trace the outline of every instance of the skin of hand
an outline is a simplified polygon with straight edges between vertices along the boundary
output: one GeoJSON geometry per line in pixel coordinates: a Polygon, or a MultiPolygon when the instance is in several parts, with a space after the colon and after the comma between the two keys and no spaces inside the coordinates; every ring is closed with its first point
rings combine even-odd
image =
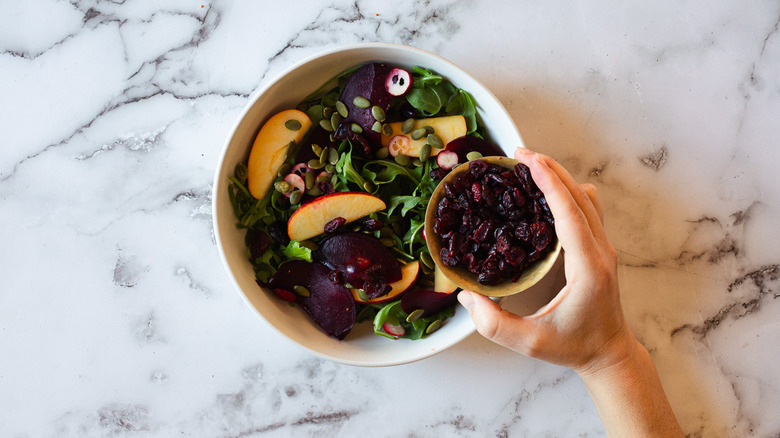
{"type": "Polygon", "coordinates": [[[549,157],[521,148],[515,154],[515,158],[529,167],[534,180],[545,196],[555,221],[555,230],[563,248],[566,284],[552,301],[532,315],[522,317],[501,309],[499,305],[485,296],[469,291],[461,291],[457,298],[469,312],[479,333],[489,339],[524,355],[571,368],[579,374],[592,398],[609,436],[656,437],[682,437],[683,433],[672,411],[651,358],[646,349],[638,342],[625,322],[621,307],[617,274],[617,253],[607,239],[603,223],[603,210],[596,188],[589,184],[578,184],[561,165],[549,157]]]}
{"type": "Polygon", "coordinates": [[[459,293],[459,301],[469,310],[479,333],[490,340],[525,355],[584,372],[592,368],[601,368],[619,360],[626,354],[633,337],[623,318],[619,296],[617,277],[617,254],[607,239],[603,225],[603,212],[597,191],[592,184],[579,185],[561,165],[547,157],[520,147],[515,154],[516,159],[529,167],[534,180],[545,196],[555,221],[555,229],[564,250],[564,266],[567,283],[552,301],[533,315],[522,317],[500,309],[499,305],[486,297],[469,291],[459,293]]]}

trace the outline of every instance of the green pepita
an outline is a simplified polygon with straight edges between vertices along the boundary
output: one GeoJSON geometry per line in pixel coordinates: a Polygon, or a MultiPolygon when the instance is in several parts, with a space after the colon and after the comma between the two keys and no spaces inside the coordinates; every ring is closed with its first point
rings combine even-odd
{"type": "Polygon", "coordinates": [[[425,129],[426,133],[428,134],[432,134],[436,131],[435,130],[432,126],[428,125],[426,125],[421,128],[425,129]]]}
{"type": "Polygon", "coordinates": [[[434,133],[430,133],[427,137],[427,141],[433,148],[442,149],[445,147],[444,143],[440,136],[434,133]]]}
{"type": "Polygon", "coordinates": [[[319,159],[312,159],[307,162],[308,166],[313,169],[320,169],[324,167],[324,166],[323,162],[322,164],[319,159]]]}
{"type": "Polygon", "coordinates": [[[289,173],[292,168],[292,164],[290,163],[283,163],[280,167],[277,173],[277,176],[282,177],[289,173]]]}
{"type": "Polygon", "coordinates": [[[386,247],[392,247],[396,245],[395,239],[389,238],[380,238],[379,241],[386,247]]]}
{"type": "Polygon", "coordinates": [[[370,181],[366,181],[365,183],[364,181],[363,187],[366,192],[373,193],[376,189],[375,185],[371,182],[370,181]]]}
{"type": "Polygon", "coordinates": [[[416,309],[409,314],[406,319],[407,322],[411,323],[415,321],[421,317],[424,313],[424,309],[416,309]]]}
{"type": "MultiPolygon", "coordinates": [[[[335,165],[333,164],[327,163],[324,168],[327,173],[334,174],[335,172],[335,165]]],[[[324,178],[327,179],[327,177],[324,178]]]]}
{"type": "Polygon", "coordinates": [[[310,189],[314,186],[315,180],[315,172],[310,170],[311,171],[306,172],[304,179],[306,189],[310,189]]]}
{"type": "Polygon", "coordinates": [[[338,161],[339,159],[339,155],[338,150],[333,148],[329,148],[328,155],[328,163],[331,164],[335,165],[338,161]]]}
{"type": "Polygon", "coordinates": [[[302,195],[302,193],[296,189],[291,194],[289,200],[292,205],[297,204],[301,201],[302,195]]]}
{"type": "Polygon", "coordinates": [[[356,107],[366,109],[364,108],[369,108],[371,105],[369,100],[364,97],[360,96],[356,96],[353,100],[353,103],[356,107]]]}
{"type": "Polygon", "coordinates": [[[419,159],[422,163],[423,162],[427,161],[430,157],[432,149],[432,148],[431,144],[425,143],[421,148],[419,152],[419,159]]]}
{"type": "Polygon", "coordinates": [[[288,193],[292,191],[293,190],[293,186],[289,183],[286,181],[278,181],[273,184],[275,185],[274,186],[275,190],[281,193],[288,193]]]}
{"type": "Polygon", "coordinates": [[[389,153],[389,149],[387,147],[383,147],[376,150],[375,154],[376,158],[380,159],[384,159],[388,157],[389,153]]]}
{"type": "Polygon", "coordinates": [[[419,157],[413,157],[411,161],[412,164],[416,167],[420,167],[424,164],[419,157]]]}
{"type": "Polygon", "coordinates": [[[389,124],[384,124],[382,127],[382,134],[383,134],[388,137],[393,135],[393,129],[391,125],[389,124]]]}
{"type": "Polygon", "coordinates": [[[337,112],[344,118],[348,117],[348,109],[344,103],[340,101],[336,101],[335,106],[337,112]]]}
{"type": "Polygon", "coordinates": [[[373,118],[379,122],[383,122],[384,121],[386,117],[386,113],[385,112],[381,107],[377,106],[372,106],[371,111],[373,118]]]}
{"type": "Polygon", "coordinates": [[[312,106],[307,110],[307,114],[312,121],[312,122],[317,123],[322,119],[323,106],[319,104],[317,104],[312,106]]]}
{"type": "Polygon", "coordinates": [[[238,163],[235,167],[234,172],[235,177],[240,181],[243,182],[247,179],[248,175],[248,169],[246,165],[242,163],[238,163]]]}
{"type": "Polygon", "coordinates": [[[325,131],[330,132],[334,132],[334,129],[329,119],[325,118],[325,119],[320,120],[319,124],[325,131]]]}
{"type": "Polygon", "coordinates": [[[352,123],[350,126],[351,131],[357,134],[359,134],[363,132],[363,130],[361,126],[355,123],[352,123]]]}
{"type": "Polygon", "coordinates": [[[307,189],[305,193],[310,196],[314,197],[319,196],[323,194],[323,192],[319,187],[315,186],[311,187],[312,188],[307,189]]]}
{"type": "Polygon", "coordinates": [[[300,296],[305,297],[309,297],[310,295],[310,291],[305,287],[300,285],[296,285],[293,287],[293,291],[300,296]]]}
{"type": "Polygon", "coordinates": [[[337,130],[339,126],[340,126],[343,119],[341,115],[338,112],[334,112],[331,116],[330,121],[331,121],[331,125],[335,131],[336,130],[337,130]]]}
{"type": "Polygon", "coordinates": [[[323,110],[323,118],[327,119],[331,119],[330,118],[334,112],[335,111],[333,107],[324,107],[323,110]]]}
{"type": "Polygon", "coordinates": [[[379,133],[381,133],[382,127],[382,126],[381,122],[377,121],[372,125],[372,131],[379,133]]]}
{"type": "Polygon", "coordinates": [[[412,163],[411,162],[411,158],[410,157],[405,155],[400,154],[396,156],[395,157],[395,161],[399,164],[403,166],[407,166],[412,163]]]}
{"type": "Polygon", "coordinates": [[[313,153],[318,157],[321,155],[323,150],[321,146],[318,145],[313,143],[311,146],[313,153]]]}
{"type": "Polygon", "coordinates": [[[467,153],[466,157],[468,161],[479,159],[477,158],[482,158],[483,155],[480,152],[476,151],[471,151],[467,153]]]}
{"type": "Polygon", "coordinates": [[[426,329],[425,332],[426,334],[430,334],[438,330],[442,325],[442,321],[440,320],[435,320],[437,321],[433,321],[426,329]]]}
{"type": "Polygon", "coordinates": [[[295,131],[299,131],[302,127],[301,122],[295,119],[290,119],[285,122],[285,127],[290,130],[295,131]]]}
{"type": "Polygon", "coordinates": [[[403,123],[401,127],[402,133],[404,134],[408,134],[412,132],[414,126],[415,120],[412,118],[407,118],[403,123]]]}
{"type": "Polygon", "coordinates": [[[423,136],[427,135],[425,128],[419,128],[414,130],[411,134],[411,138],[414,140],[418,140],[422,138],[423,136]]]}

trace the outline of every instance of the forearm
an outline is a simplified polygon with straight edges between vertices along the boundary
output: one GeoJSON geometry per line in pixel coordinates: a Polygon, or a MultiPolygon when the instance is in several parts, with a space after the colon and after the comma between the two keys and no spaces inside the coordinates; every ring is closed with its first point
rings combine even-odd
{"type": "Polygon", "coordinates": [[[682,437],[683,433],[672,411],[661,384],[657,371],[647,350],[633,338],[627,347],[629,351],[621,360],[602,369],[585,371],[579,373],[593,400],[608,436],[615,437],[682,437]]]}

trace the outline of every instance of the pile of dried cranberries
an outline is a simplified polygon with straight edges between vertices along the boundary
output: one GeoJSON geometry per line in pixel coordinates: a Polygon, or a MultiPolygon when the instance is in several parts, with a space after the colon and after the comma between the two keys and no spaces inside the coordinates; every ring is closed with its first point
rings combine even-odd
{"type": "Polygon", "coordinates": [[[476,160],[469,163],[469,168],[443,187],[444,195],[436,206],[434,228],[433,232],[442,239],[441,260],[447,266],[460,266],[476,274],[478,283],[491,285],[507,279],[516,282],[525,267],[552,251],[555,245],[554,220],[544,196],[532,179],[528,167],[519,162],[512,170],[476,160]]]}

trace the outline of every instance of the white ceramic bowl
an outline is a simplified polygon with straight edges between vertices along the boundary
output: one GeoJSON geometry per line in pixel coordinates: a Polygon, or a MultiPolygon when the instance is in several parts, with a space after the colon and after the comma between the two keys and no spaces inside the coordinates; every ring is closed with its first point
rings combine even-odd
{"type": "Polygon", "coordinates": [[[484,86],[456,65],[434,54],[413,47],[379,43],[366,43],[330,49],[290,67],[275,79],[268,82],[253,94],[226,141],[213,183],[213,219],[217,245],[229,275],[249,306],[266,322],[284,336],[318,356],[341,363],[363,366],[388,366],[416,361],[440,352],[472,334],[475,330],[467,312],[461,308],[438,331],[423,339],[414,341],[404,339],[392,340],[373,334],[370,323],[358,324],[342,342],[327,336],[297,307],[292,307],[256,285],[253,268],[245,256],[244,231],[236,228],[236,221],[228,196],[228,177],[232,174],[237,163],[246,161],[255,137],[262,123],[273,114],[284,109],[293,108],[309,94],[333,77],[349,67],[372,61],[379,61],[404,67],[421,66],[435,71],[447,78],[456,86],[470,92],[478,103],[478,113],[492,140],[505,149],[509,156],[522,142],[517,127],[497,98],[484,86]]]}

